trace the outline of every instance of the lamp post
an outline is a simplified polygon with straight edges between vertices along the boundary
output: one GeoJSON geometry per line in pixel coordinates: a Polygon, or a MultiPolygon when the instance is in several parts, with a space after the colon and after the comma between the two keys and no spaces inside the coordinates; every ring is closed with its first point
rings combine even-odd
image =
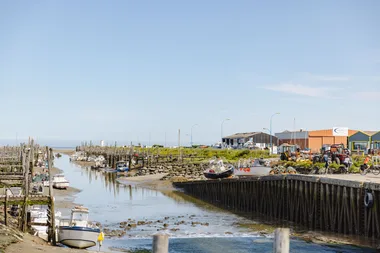
{"type": "Polygon", "coordinates": [[[227,118],[223,120],[221,124],[221,137],[222,149],[223,147],[223,125],[225,121],[229,121],[231,119],[227,118]]]}
{"type": "Polygon", "coordinates": [[[274,113],[276,114],[271,115],[270,122],[270,142],[271,150],[271,154],[273,154],[273,150],[272,135],[272,119],[275,115],[279,115],[281,113],[274,113]]]}
{"type": "Polygon", "coordinates": [[[191,128],[191,137],[190,135],[191,140],[190,143],[192,148],[193,144],[193,139],[192,138],[193,134],[192,136],[193,131],[193,127],[198,126],[198,124],[194,124],[191,128]]]}
{"type": "MultiPolygon", "coordinates": [[[[263,130],[268,132],[269,135],[270,133],[270,129],[266,128],[263,128],[263,130]]],[[[267,148],[267,145],[266,146],[267,148]]]]}

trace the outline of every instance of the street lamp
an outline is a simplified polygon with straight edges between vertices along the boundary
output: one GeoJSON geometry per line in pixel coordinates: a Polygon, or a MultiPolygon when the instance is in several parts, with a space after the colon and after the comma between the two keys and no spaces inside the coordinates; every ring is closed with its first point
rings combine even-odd
{"type": "Polygon", "coordinates": [[[270,132],[271,131],[267,128],[263,128],[264,131],[268,131],[269,134],[270,132]]]}
{"type": "Polygon", "coordinates": [[[276,113],[272,115],[270,119],[270,142],[271,150],[271,154],[273,154],[273,150],[272,135],[272,119],[275,115],[279,115],[281,113],[276,113]]]}
{"type": "Polygon", "coordinates": [[[191,137],[190,135],[191,139],[191,141],[190,142],[192,148],[193,145],[193,138],[192,140],[193,127],[198,126],[198,124],[194,124],[191,128],[191,137]]]}
{"type": "Polygon", "coordinates": [[[222,148],[223,146],[223,125],[225,121],[229,121],[231,119],[227,118],[223,120],[221,124],[221,138],[222,148]]]}

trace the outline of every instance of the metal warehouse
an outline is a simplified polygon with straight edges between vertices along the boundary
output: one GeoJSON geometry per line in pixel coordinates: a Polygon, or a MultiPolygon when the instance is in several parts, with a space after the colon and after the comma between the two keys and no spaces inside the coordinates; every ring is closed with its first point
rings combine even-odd
{"type": "Polygon", "coordinates": [[[306,131],[301,130],[299,131],[292,131],[294,132],[288,131],[287,130],[285,131],[280,133],[276,133],[275,135],[278,139],[279,140],[278,145],[281,145],[285,143],[298,145],[301,149],[309,148],[308,147],[309,143],[308,136],[308,132],[306,131]]]}
{"type": "MultiPolygon", "coordinates": [[[[271,135],[261,132],[248,132],[246,133],[237,133],[233,135],[227,136],[222,138],[222,142],[227,145],[230,146],[241,146],[245,143],[249,141],[254,142],[252,143],[258,144],[258,146],[262,148],[269,147],[270,145],[271,139],[271,135]]],[[[276,136],[272,136],[272,145],[276,145],[278,140],[276,136]]]]}

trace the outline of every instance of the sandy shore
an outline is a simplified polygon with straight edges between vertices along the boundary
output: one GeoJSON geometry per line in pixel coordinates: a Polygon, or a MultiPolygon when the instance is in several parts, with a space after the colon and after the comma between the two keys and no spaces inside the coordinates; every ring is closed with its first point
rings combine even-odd
{"type": "Polygon", "coordinates": [[[163,181],[159,180],[167,175],[167,173],[159,173],[161,174],[148,175],[144,176],[130,177],[120,177],[117,181],[122,184],[129,185],[138,185],[142,187],[156,190],[164,192],[173,191],[175,190],[173,186],[172,187],[172,182],[167,180],[163,181]]]}
{"type": "Polygon", "coordinates": [[[45,241],[40,238],[33,236],[29,234],[25,234],[23,238],[23,241],[18,243],[13,244],[6,248],[5,253],[38,253],[45,252],[49,253],[51,252],[58,253],[79,253],[90,252],[92,251],[74,249],[59,247],[55,247],[48,245],[45,241]]]}
{"type": "Polygon", "coordinates": [[[75,149],[53,149],[53,152],[58,153],[69,155],[69,156],[75,153],[76,152],[75,149]]]}

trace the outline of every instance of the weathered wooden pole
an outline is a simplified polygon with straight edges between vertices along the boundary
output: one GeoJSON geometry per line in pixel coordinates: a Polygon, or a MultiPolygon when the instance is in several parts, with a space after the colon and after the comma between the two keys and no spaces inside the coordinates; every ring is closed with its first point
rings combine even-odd
{"type": "Polygon", "coordinates": [[[153,236],[153,253],[168,253],[169,247],[169,236],[166,234],[156,234],[154,235],[153,236]]]}
{"type": "Polygon", "coordinates": [[[29,164],[31,175],[33,178],[34,164],[34,139],[31,139],[30,146],[30,166],[29,164]]]}
{"type": "Polygon", "coordinates": [[[52,162],[53,154],[52,150],[47,147],[46,148],[48,162],[49,180],[49,188],[50,206],[49,204],[50,210],[49,209],[50,215],[50,219],[49,223],[50,223],[49,233],[50,231],[48,240],[51,241],[52,245],[55,246],[56,244],[56,238],[55,219],[55,215],[54,200],[53,193],[52,166],[52,162]]]}
{"type": "Polygon", "coordinates": [[[277,228],[275,231],[274,238],[273,249],[273,253],[289,253],[289,236],[290,232],[289,228],[277,228]]]}
{"type": "Polygon", "coordinates": [[[4,205],[4,222],[5,226],[8,226],[8,215],[7,211],[8,207],[8,197],[9,199],[8,193],[8,189],[6,189],[6,193],[4,205]]]}
{"type": "Polygon", "coordinates": [[[29,186],[29,160],[26,159],[28,157],[28,159],[30,159],[30,150],[28,151],[29,155],[27,156],[25,152],[24,151],[23,162],[25,174],[24,172],[25,179],[24,186],[24,202],[22,215],[21,220],[22,218],[21,227],[22,228],[21,230],[25,233],[27,229],[27,208],[28,204],[29,186]]]}

